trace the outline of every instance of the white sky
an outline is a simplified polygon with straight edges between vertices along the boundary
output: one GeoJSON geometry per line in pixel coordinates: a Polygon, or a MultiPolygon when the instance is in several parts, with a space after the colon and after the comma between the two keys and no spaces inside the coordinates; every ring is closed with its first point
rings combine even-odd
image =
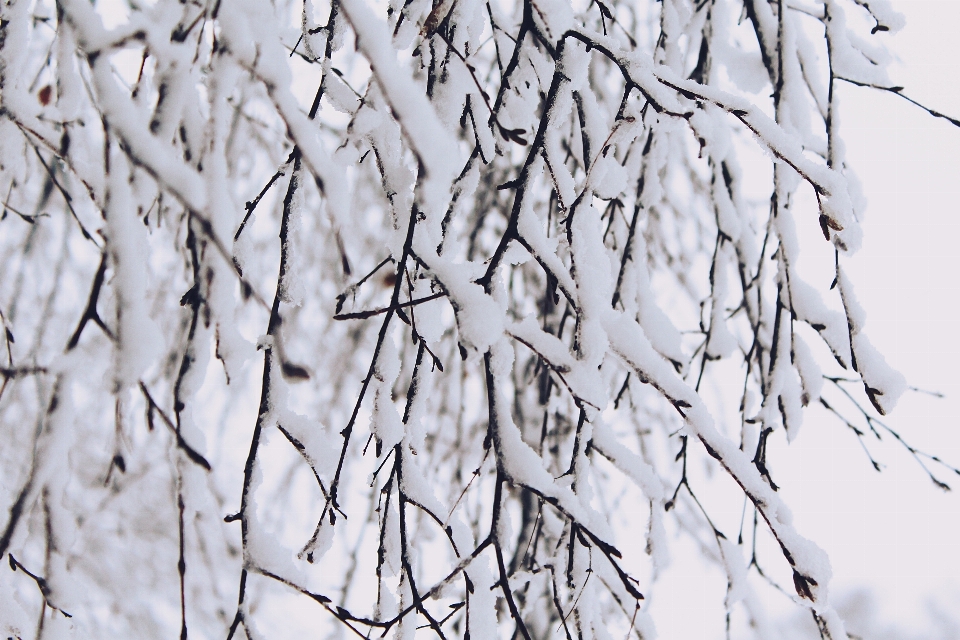
{"type": "MultiPolygon", "coordinates": [[[[881,353],[916,387],[944,392],[944,399],[908,392],[886,422],[912,444],[960,467],[960,271],[954,261],[960,252],[960,129],[887,92],[844,86],[840,88],[842,125],[848,160],[860,178],[869,201],[862,250],[843,263],[869,316],[864,330],[881,353]]],[[[839,602],[858,588],[869,588],[876,598],[879,619],[916,637],[930,637],[931,605],[960,622],[960,476],[938,469],[937,476],[955,489],[948,494],[936,488],[906,450],[890,438],[868,444],[874,457],[886,466],[881,474],[873,470],[853,434],[823,410],[809,410],[799,436],[790,447],[771,437],[768,461],[801,533],[828,551],[834,572],[831,592],[839,602]]],[[[960,118],[960,0],[890,0],[907,17],[907,26],[890,41],[900,61],[890,70],[894,83],[905,87],[903,93],[932,108],[960,118]]],[[[700,553],[690,544],[675,540],[672,568],[657,586],[656,601],[649,604],[661,638],[722,639],[725,583],[720,573],[704,576],[702,561],[684,561],[684,554],[700,553]]],[[[792,616],[789,600],[758,583],[754,583],[773,609],[792,616]]],[[[814,225],[803,225],[797,213],[802,243],[804,233],[820,234],[814,225]]],[[[768,565],[776,564],[774,555],[767,554],[768,565]]]]}
{"type": "MultiPolygon", "coordinates": [[[[912,444],[960,466],[960,334],[960,273],[954,261],[958,254],[960,195],[960,130],[889,93],[844,86],[841,95],[843,132],[849,160],[862,181],[869,201],[863,249],[844,264],[869,315],[865,331],[891,364],[905,375],[912,386],[944,392],[944,400],[908,392],[887,422],[912,444]]],[[[936,488],[910,456],[889,437],[870,450],[887,467],[879,474],[872,469],[853,435],[824,412],[811,412],[789,453],[784,445],[772,453],[785,499],[792,506],[799,530],[828,551],[834,571],[834,593],[841,597],[854,588],[867,586],[877,595],[881,619],[922,635],[931,600],[960,620],[960,477],[945,471],[937,475],[955,488],[948,494],[936,488]]],[[[960,42],[955,28],[960,22],[960,3],[956,0],[892,0],[895,7],[907,16],[907,27],[893,38],[892,47],[901,60],[890,72],[895,83],[905,87],[904,93],[935,109],[960,117],[960,42]]],[[[660,623],[661,637],[696,637],[686,633],[674,636],[660,623]]],[[[702,637],[722,637],[712,632],[702,637]]]]}
{"type": "MultiPolygon", "coordinates": [[[[866,329],[875,345],[912,385],[945,393],[946,399],[907,393],[888,422],[913,444],[960,466],[960,373],[956,367],[960,353],[960,271],[955,264],[960,236],[960,129],[934,118],[892,94],[850,87],[842,92],[842,118],[849,159],[862,180],[870,202],[863,250],[847,263],[861,302],[869,314],[866,329]]],[[[868,584],[880,594],[885,618],[911,620],[922,610],[924,598],[935,591],[950,593],[954,612],[960,612],[960,477],[943,472],[938,475],[956,489],[948,494],[935,488],[907,453],[890,441],[873,450],[888,467],[880,475],[869,467],[854,438],[836,425],[807,422],[808,438],[800,438],[802,467],[824,465],[824,472],[784,480],[801,529],[830,552],[837,587],[868,584]]],[[[902,62],[890,74],[909,96],[935,109],[960,117],[960,44],[955,27],[960,23],[960,2],[953,0],[898,0],[892,4],[907,16],[907,26],[893,40],[902,62]]]]}

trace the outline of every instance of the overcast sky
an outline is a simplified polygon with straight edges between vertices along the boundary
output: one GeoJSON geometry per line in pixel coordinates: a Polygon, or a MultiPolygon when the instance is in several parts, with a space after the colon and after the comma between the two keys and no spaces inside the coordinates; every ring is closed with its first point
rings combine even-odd
{"type": "MultiPolygon", "coordinates": [[[[842,92],[844,133],[850,158],[863,182],[870,202],[863,249],[848,265],[862,303],[868,311],[867,331],[876,346],[912,385],[945,393],[944,400],[918,394],[907,394],[888,422],[916,445],[960,465],[960,376],[957,365],[960,354],[960,270],[957,266],[960,236],[960,130],[890,94],[851,87],[842,92]]],[[[925,598],[937,591],[960,611],[960,543],[960,476],[939,475],[956,489],[948,494],[936,489],[905,451],[889,442],[873,451],[889,466],[879,475],[867,465],[855,440],[835,424],[806,424],[822,434],[817,443],[803,442],[803,464],[830,464],[830,473],[817,480],[794,478],[788,484],[801,528],[830,552],[838,588],[868,583],[878,591],[889,618],[908,621],[922,612],[925,598]],[[848,469],[849,460],[862,461],[855,470],[848,469]]],[[[960,47],[956,29],[960,21],[960,3],[953,0],[899,0],[893,4],[907,16],[907,26],[893,41],[901,61],[890,74],[905,93],[937,110],[960,116],[960,47]]]]}
{"type": "MultiPolygon", "coordinates": [[[[850,161],[863,182],[869,201],[863,249],[846,264],[868,315],[866,330],[879,351],[917,387],[944,392],[944,400],[908,392],[888,421],[908,442],[960,465],[960,336],[960,270],[957,266],[960,236],[960,129],[890,94],[846,86],[842,91],[842,123],[850,161]]],[[[960,543],[960,477],[942,471],[938,476],[955,487],[949,494],[938,490],[906,452],[889,439],[871,450],[887,467],[880,475],[871,469],[854,437],[833,421],[810,417],[798,442],[801,455],[783,459],[781,474],[788,503],[793,506],[800,530],[823,546],[830,554],[838,593],[865,584],[876,591],[886,619],[910,627],[923,621],[930,597],[960,612],[960,543]]],[[[905,87],[904,93],[937,110],[960,117],[960,40],[955,29],[960,22],[960,2],[953,0],[894,0],[893,4],[907,16],[907,25],[891,42],[901,61],[890,72],[895,83],[905,87]]]]}
{"type": "MultiPolygon", "coordinates": [[[[908,392],[887,422],[913,445],[960,466],[960,270],[956,264],[960,251],[960,130],[891,94],[844,85],[841,90],[841,119],[849,160],[862,181],[869,202],[862,250],[843,263],[869,316],[865,330],[876,347],[915,387],[943,392],[944,399],[908,392]]],[[[828,551],[834,571],[832,594],[840,603],[858,588],[872,590],[883,625],[901,629],[890,637],[931,638],[932,607],[960,619],[960,477],[938,468],[938,477],[954,486],[952,493],[938,490],[907,452],[889,437],[870,446],[874,457],[886,466],[881,474],[873,470],[853,434],[823,410],[809,410],[799,437],[790,446],[772,437],[768,457],[800,532],[828,551]]],[[[907,26],[889,41],[899,60],[890,71],[893,82],[904,87],[904,93],[932,108],[960,117],[960,0],[890,0],[907,17],[907,26]]],[[[722,594],[726,584],[719,572],[704,580],[702,563],[683,562],[683,541],[673,548],[674,566],[658,587],[657,602],[649,602],[662,638],[722,638],[722,594]]],[[[816,225],[804,225],[797,213],[803,247],[824,245],[816,225]]],[[[792,605],[781,595],[769,590],[763,595],[773,608],[790,617],[792,605]]],[[[688,543],[690,555],[699,553],[688,543]]]]}

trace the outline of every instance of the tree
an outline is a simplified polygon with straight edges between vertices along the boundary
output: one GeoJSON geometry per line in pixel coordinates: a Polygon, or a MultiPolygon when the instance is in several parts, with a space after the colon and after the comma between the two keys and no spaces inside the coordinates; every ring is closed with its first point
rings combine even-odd
{"type": "Polygon", "coordinates": [[[510,4],[465,0],[320,3],[254,0],[95,4],[79,0],[4,0],[0,17],[1,310],[5,331],[0,403],[3,480],[0,549],[12,571],[0,573],[0,623],[11,638],[64,632],[99,637],[268,637],[287,634],[298,616],[333,637],[655,637],[643,603],[668,559],[667,526],[689,535],[727,576],[727,630],[748,624],[760,638],[774,637],[757,587],[793,591],[826,639],[847,637],[828,595],[827,555],[795,530],[765,454],[770,438],[796,438],[807,405],[822,406],[866,446],[873,436],[892,435],[942,489],[944,473],[959,471],[911,445],[882,421],[908,386],[871,345],[844,263],[860,246],[863,199],[839,138],[838,83],[870,87],[914,101],[886,78],[886,35],[903,25],[885,0],[586,2],[531,0],[510,4]],[[833,282],[811,282],[801,271],[797,227],[819,229],[833,282]],[[707,493],[743,500],[739,528],[718,516],[707,493]]]}

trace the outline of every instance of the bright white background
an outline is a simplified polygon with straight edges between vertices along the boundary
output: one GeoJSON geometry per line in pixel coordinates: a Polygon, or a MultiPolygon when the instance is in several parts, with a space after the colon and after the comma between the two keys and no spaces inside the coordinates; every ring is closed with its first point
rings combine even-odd
{"type": "MultiPolygon", "coordinates": [[[[863,249],[847,264],[860,300],[868,313],[866,331],[889,362],[906,376],[910,385],[943,392],[944,400],[912,392],[905,395],[888,422],[913,444],[960,466],[960,249],[960,129],[923,111],[892,94],[846,86],[841,92],[843,133],[848,149],[848,158],[862,180],[869,202],[863,249]]],[[[837,591],[861,585],[871,587],[879,597],[883,618],[900,622],[909,629],[929,616],[926,603],[931,597],[960,621],[960,476],[941,471],[938,476],[955,488],[948,494],[936,488],[905,451],[887,438],[885,445],[871,449],[888,467],[878,475],[867,463],[853,436],[836,425],[810,419],[797,443],[802,449],[796,475],[784,480],[787,502],[793,505],[800,529],[821,544],[831,556],[837,591]]],[[[960,2],[953,0],[903,0],[893,3],[907,17],[907,26],[892,40],[901,60],[890,74],[907,95],[932,108],[960,117],[960,2]]]]}
{"type": "MultiPolygon", "coordinates": [[[[860,178],[869,201],[862,250],[843,263],[869,316],[865,330],[876,347],[916,387],[943,392],[944,399],[908,392],[886,422],[912,444],[960,466],[960,129],[891,94],[870,89],[841,86],[841,119],[848,160],[860,178]]],[[[960,476],[935,467],[939,478],[954,487],[952,493],[938,490],[907,452],[889,437],[869,443],[874,457],[886,466],[881,474],[873,470],[853,434],[823,410],[810,410],[798,437],[791,446],[771,437],[770,463],[800,532],[828,551],[833,568],[832,599],[848,610],[859,592],[862,618],[847,629],[868,638],[960,639],[960,476]]],[[[890,72],[892,79],[909,96],[934,109],[960,117],[960,0],[892,0],[892,4],[907,17],[907,26],[889,41],[899,59],[890,72]]],[[[649,603],[661,638],[722,638],[724,581],[720,573],[705,575],[700,560],[685,561],[683,553],[698,554],[698,550],[679,541],[673,552],[674,566],[658,587],[657,601],[649,603]]],[[[802,619],[787,599],[757,583],[753,583],[773,610],[782,612],[775,624],[791,639],[802,619]]],[[[819,231],[799,229],[802,237],[819,231]]]]}

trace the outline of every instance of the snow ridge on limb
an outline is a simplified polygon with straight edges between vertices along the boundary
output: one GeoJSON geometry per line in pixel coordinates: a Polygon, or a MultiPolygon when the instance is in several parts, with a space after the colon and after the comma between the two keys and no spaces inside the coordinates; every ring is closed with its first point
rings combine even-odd
{"type": "Polygon", "coordinates": [[[801,143],[746,99],[730,94],[711,86],[677,76],[664,66],[654,66],[641,54],[624,50],[614,38],[578,28],[567,32],[564,36],[575,38],[597,49],[617,64],[626,79],[634,83],[645,96],[668,114],[689,119],[693,115],[681,99],[706,101],[733,115],[757,136],[758,140],[778,159],[784,162],[800,174],[816,191],[821,210],[834,234],[835,241],[841,250],[852,253],[859,249],[862,239],[862,232],[856,220],[843,175],[806,157],[801,143]]]}
{"type": "Polygon", "coordinates": [[[117,85],[107,53],[101,48],[107,44],[106,32],[99,16],[90,4],[80,0],[66,0],[63,4],[65,14],[71,26],[76,30],[78,43],[87,53],[92,71],[93,85],[106,120],[129,149],[129,155],[154,176],[189,209],[196,212],[204,212],[207,196],[203,181],[196,171],[177,158],[172,147],[151,134],[149,119],[117,85]]]}
{"type": "Polygon", "coordinates": [[[512,482],[529,488],[559,509],[565,515],[589,528],[602,539],[612,542],[612,534],[606,521],[601,515],[585,504],[567,488],[558,485],[543,466],[542,458],[521,438],[520,432],[504,403],[504,398],[498,390],[496,381],[503,378],[513,363],[512,347],[502,339],[490,347],[489,368],[493,385],[487,392],[491,399],[491,429],[492,443],[496,451],[498,463],[506,477],[512,482]]]}
{"type": "Polygon", "coordinates": [[[881,415],[885,415],[894,408],[901,395],[906,391],[907,385],[905,377],[888,365],[885,358],[876,349],[862,331],[867,316],[855,297],[852,284],[843,269],[838,264],[837,271],[838,285],[846,312],[852,358],[852,368],[859,373],[866,393],[872,405],[881,415]]]}
{"type": "Polygon", "coordinates": [[[221,23],[227,51],[262,82],[308,167],[320,182],[335,217],[345,219],[349,214],[349,202],[344,174],[323,148],[316,125],[301,110],[291,91],[293,79],[279,35],[279,27],[270,6],[256,0],[237,0],[234,7],[222,14],[221,23]]]}
{"type": "Polygon", "coordinates": [[[432,240],[437,244],[441,240],[439,226],[450,197],[449,189],[463,163],[456,144],[437,118],[434,108],[407,72],[398,65],[391,38],[385,24],[373,13],[364,0],[342,0],[341,5],[345,15],[356,33],[360,49],[370,62],[372,71],[405,135],[426,170],[421,185],[424,211],[427,216],[427,228],[432,240]]]}
{"type": "Polygon", "coordinates": [[[792,514],[770,485],[764,479],[746,454],[731,441],[716,430],[713,419],[697,393],[678,378],[668,363],[656,353],[637,324],[616,311],[610,311],[603,320],[613,351],[641,380],[654,386],[676,409],[692,434],[699,439],[709,454],[720,463],[741,488],[765,520],[794,572],[794,581],[798,596],[810,600],[816,611],[828,621],[832,638],[845,638],[842,622],[829,604],[827,588],[832,572],[826,553],[812,542],[802,537],[792,525],[792,514]]]}

